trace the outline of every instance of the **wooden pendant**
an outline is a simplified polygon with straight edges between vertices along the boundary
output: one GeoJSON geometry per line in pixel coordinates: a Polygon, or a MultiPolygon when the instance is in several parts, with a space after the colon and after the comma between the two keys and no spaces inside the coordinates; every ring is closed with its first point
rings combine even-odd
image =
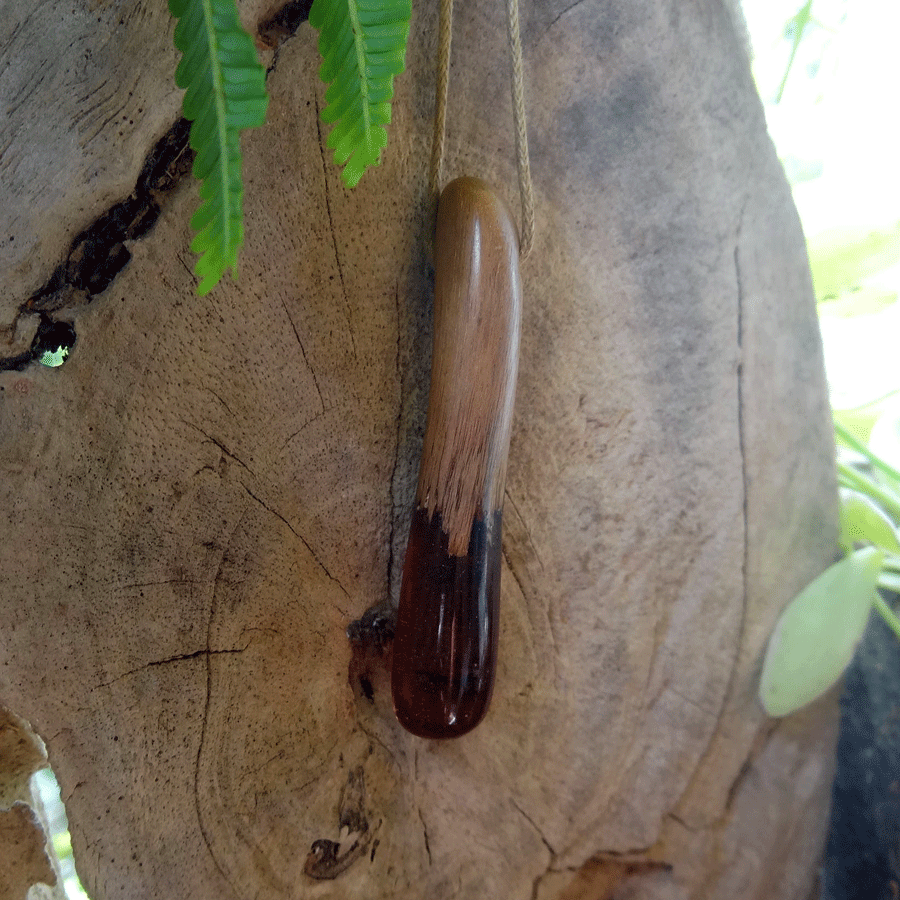
{"type": "Polygon", "coordinates": [[[486,713],[492,693],[496,667],[501,557],[501,518],[516,380],[521,319],[521,296],[516,229],[505,205],[485,181],[461,177],[445,187],[439,199],[435,240],[434,342],[427,426],[404,568],[393,649],[392,690],[395,712],[402,725],[415,735],[430,738],[457,737],[476,727],[486,713]]]}

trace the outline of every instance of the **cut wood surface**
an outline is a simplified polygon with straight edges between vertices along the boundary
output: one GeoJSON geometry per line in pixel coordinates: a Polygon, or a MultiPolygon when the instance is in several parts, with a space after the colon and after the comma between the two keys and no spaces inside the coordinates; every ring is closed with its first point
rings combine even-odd
{"type": "MultiPolygon", "coordinates": [[[[777,724],[766,719],[755,698],[762,649],[784,603],[831,560],[836,537],[833,450],[818,330],[802,235],[730,10],[721,3],[546,1],[521,6],[538,226],[535,247],[524,268],[520,371],[506,491],[499,673],[492,708],[479,729],[453,743],[420,741],[398,727],[389,705],[389,642],[347,640],[344,629],[374,605],[395,603],[424,427],[431,334],[425,236],[437,5],[417,5],[383,164],[347,192],[325,146],[315,35],[305,23],[272,54],[268,124],[244,137],[247,231],[239,278],[196,298],[188,224],[198,189],[187,177],[158,199],[162,215],[148,235],[121,243],[132,259],[105,289],[69,285],[40,295],[45,315],[73,322],[78,340],[66,365],[0,373],[0,697],[45,739],[68,809],[78,869],[92,900],[275,898],[572,900],[577,897],[807,899],[814,884],[824,837],[836,723],[834,698],[777,724]]],[[[112,6],[76,0],[61,15],[14,0],[0,15],[0,158],[3,357],[21,352],[37,325],[28,303],[64,261],[76,236],[135,189],[147,154],[178,115],[170,25],[163,4],[138,0],[112,6]]],[[[445,174],[484,177],[516,208],[516,177],[503,5],[479,0],[456,10],[445,174]]],[[[273,9],[243,5],[242,20],[254,29],[273,9]]]]}

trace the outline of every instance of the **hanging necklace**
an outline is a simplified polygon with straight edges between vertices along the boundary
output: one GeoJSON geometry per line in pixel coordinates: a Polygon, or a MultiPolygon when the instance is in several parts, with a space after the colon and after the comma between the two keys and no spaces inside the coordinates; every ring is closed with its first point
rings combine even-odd
{"type": "Polygon", "coordinates": [[[443,159],[452,23],[452,0],[441,0],[435,123],[430,182],[432,208],[436,205],[434,236],[434,340],[427,426],[403,574],[393,650],[392,692],[395,711],[401,724],[412,733],[425,738],[457,737],[473,729],[487,713],[496,670],[502,535],[502,511],[517,370],[521,315],[521,289],[518,264],[530,251],[535,227],[524,108],[523,71],[517,0],[507,0],[508,37],[512,63],[513,104],[522,217],[521,243],[507,207],[487,183],[475,178],[457,178],[439,192],[443,159]]]}

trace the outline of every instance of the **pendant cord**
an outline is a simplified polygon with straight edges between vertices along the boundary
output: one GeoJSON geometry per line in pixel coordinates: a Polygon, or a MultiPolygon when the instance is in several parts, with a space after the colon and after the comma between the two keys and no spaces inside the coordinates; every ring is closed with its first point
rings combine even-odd
{"type": "Polygon", "coordinates": [[[518,0],[507,0],[507,15],[508,37],[512,69],[512,95],[518,172],[522,218],[520,237],[520,257],[523,261],[530,254],[533,243],[535,224],[534,199],[530,167],[524,92],[524,71],[522,47],[520,33],[518,0]]]}
{"type": "Polygon", "coordinates": [[[453,20],[453,0],[440,0],[439,39],[436,85],[435,111],[429,186],[430,201],[433,213],[436,209],[437,200],[439,196],[445,143],[446,123],[446,109],[448,92],[453,20]]]}
{"type": "MultiPolygon", "coordinates": [[[[522,219],[520,233],[519,255],[523,261],[532,250],[535,227],[534,196],[530,169],[524,89],[524,66],[520,33],[518,0],[506,0],[508,45],[510,54],[512,97],[518,176],[522,219]]],[[[453,0],[440,0],[439,34],[434,125],[429,183],[430,223],[434,223],[440,189],[445,148],[447,99],[448,93],[453,21],[453,0]]]]}

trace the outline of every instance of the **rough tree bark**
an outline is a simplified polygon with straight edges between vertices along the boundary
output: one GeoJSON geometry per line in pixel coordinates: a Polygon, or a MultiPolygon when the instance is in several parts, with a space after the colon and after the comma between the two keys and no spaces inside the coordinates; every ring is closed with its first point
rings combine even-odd
{"type": "MultiPolygon", "coordinates": [[[[522,360],[506,501],[500,667],[493,707],[480,729],[454,743],[423,742],[404,733],[392,718],[385,670],[390,653],[368,631],[352,646],[344,629],[372,606],[395,600],[423,425],[429,354],[429,284],[423,246],[437,4],[418,4],[384,164],[348,193],[324,148],[314,35],[306,24],[266,57],[272,101],[266,126],[245,138],[247,239],[238,283],[224,282],[207,298],[194,297],[188,222],[197,187],[171,163],[139,180],[148,152],[179,117],[170,29],[164,4],[143,0],[44,6],[13,0],[0,11],[0,152],[3,357],[23,352],[43,317],[73,322],[78,342],[63,368],[0,372],[0,701],[27,719],[46,742],[68,808],[79,871],[92,898],[597,898],[807,898],[822,847],[836,722],[833,699],[778,724],[766,720],[754,698],[761,650],[783,603],[830,560],[835,538],[831,439],[820,346],[802,236],[728,3],[526,1],[522,7],[539,237],[523,273],[525,303],[522,360]],[[343,826],[360,837],[347,859],[331,844],[343,826]],[[162,215],[146,235],[139,220],[158,205],[162,215]],[[86,240],[71,242],[131,193],[86,240]]],[[[503,5],[479,0],[457,9],[446,174],[486,177],[516,198],[503,5]]],[[[274,9],[248,1],[241,13],[253,31],[274,9]]]]}

